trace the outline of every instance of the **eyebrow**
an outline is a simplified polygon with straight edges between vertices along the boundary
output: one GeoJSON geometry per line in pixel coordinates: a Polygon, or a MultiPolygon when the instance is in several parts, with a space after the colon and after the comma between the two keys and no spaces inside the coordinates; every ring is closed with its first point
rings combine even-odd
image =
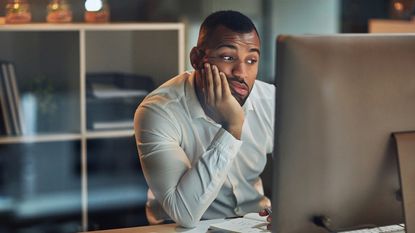
{"type": "MultiPolygon", "coordinates": [[[[218,46],[217,45],[216,49],[219,49],[224,47],[232,49],[237,50],[237,47],[231,44],[222,44],[218,46]]],[[[260,54],[260,50],[257,48],[251,48],[250,47],[249,52],[254,52],[258,53],[259,56],[260,54]]]]}

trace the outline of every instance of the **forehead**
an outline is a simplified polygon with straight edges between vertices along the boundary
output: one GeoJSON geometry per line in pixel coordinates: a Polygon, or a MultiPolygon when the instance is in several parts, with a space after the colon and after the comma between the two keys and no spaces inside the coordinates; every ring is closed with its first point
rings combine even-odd
{"type": "Polygon", "coordinates": [[[207,35],[206,47],[210,49],[214,49],[222,45],[236,45],[241,46],[249,48],[247,49],[253,48],[260,49],[260,41],[258,36],[255,30],[247,33],[241,33],[233,31],[223,26],[219,26],[209,35],[207,35]]]}

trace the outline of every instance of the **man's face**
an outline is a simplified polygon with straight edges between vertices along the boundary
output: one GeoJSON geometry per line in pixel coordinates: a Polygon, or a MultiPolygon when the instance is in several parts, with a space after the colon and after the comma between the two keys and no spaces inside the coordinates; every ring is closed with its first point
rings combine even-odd
{"type": "Polygon", "coordinates": [[[223,26],[219,26],[208,39],[203,49],[205,54],[203,58],[203,63],[207,62],[218,67],[219,70],[225,73],[229,84],[232,95],[234,96],[241,106],[244,104],[252,89],[258,73],[258,64],[260,56],[260,41],[257,34],[254,30],[248,33],[237,33],[223,26]]]}

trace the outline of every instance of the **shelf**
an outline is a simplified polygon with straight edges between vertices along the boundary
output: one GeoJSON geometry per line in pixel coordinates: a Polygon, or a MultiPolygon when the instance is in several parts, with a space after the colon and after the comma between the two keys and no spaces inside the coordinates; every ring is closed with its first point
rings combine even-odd
{"type": "Polygon", "coordinates": [[[95,24],[78,23],[62,24],[38,23],[32,23],[28,24],[8,24],[0,25],[0,30],[3,31],[70,31],[87,30],[98,31],[102,30],[104,31],[113,30],[117,31],[134,30],[148,30],[152,31],[167,30],[184,30],[184,25],[177,23],[117,23],[95,24]]]}
{"type": "Polygon", "coordinates": [[[125,130],[117,130],[95,131],[88,131],[85,136],[80,135],[82,134],[55,134],[41,135],[19,136],[0,136],[0,144],[28,143],[47,142],[70,141],[76,140],[80,140],[84,137],[89,139],[108,138],[123,137],[127,137],[134,136],[134,129],[129,129],[125,130]]]}
{"type": "Polygon", "coordinates": [[[130,130],[124,130],[98,131],[88,131],[86,135],[86,138],[91,139],[104,138],[123,137],[127,137],[134,136],[134,130],[132,129],[128,129],[130,130]]]}
{"type": "MultiPolygon", "coordinates": [[[[81,211],[81,201],[79,192],[61,192],[31,198],[22,202],[13,203],[10,199],[7,204],[7,208],[4,208],[4,212],[11,212],[15,218],[21,221],[26,220],[35,219],[43,217],[52,217],[69,215],[73,215],[81,211]]],[[[140,191],[146,190],[146,186],[141,187],[141,189],[137,189],[137,185],[129,184],[115,183],[111,185],[117,189],[113,188],[98,187],[93,189],[88,193],[89,197],[89,209],[96,212],[108,209],[135,206],[146,201],[146,194],[140,191]],[[106,193],[109,195],[102,195],[102,193],[106,193]]]]}
{"type": "Polygon", "coordinates": [[[46,142],[52,142],[65,141],[80,140],[82,135],[78,134],[48,134],[46,135],[40,135],[20,136],[4,136],[0,137],[0,144],[22,143],[27,143],[46,142]]]}

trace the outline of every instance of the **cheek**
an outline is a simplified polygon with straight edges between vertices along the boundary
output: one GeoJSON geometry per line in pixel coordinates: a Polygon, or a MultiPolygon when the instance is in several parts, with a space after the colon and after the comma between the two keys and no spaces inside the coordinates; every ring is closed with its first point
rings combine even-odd
{"type": "Polygon", "coordinates": [[[247,71],[247,72],[250,77],[256,78],[258,73],[258,68],[256,67],[250,67],[252,68],[248,68],[247,71]]]}
{"type": "Polygon", "coordinates": [[[232,66],[230,64],[222,63],[211,63],[217,66],[219,70],[220,71],[225,73],[227,77],[231,77],[230,76],[232,73],[232,66]]]}
{"type": "Polygon", "coordinates": [[[253,71],[249,72],[248,76],[245,81],[248,85],[250,90],[252,90],[252,88],[257,77],[258,72],[256,71],[258,70],[251,70],[253,71]]]}

